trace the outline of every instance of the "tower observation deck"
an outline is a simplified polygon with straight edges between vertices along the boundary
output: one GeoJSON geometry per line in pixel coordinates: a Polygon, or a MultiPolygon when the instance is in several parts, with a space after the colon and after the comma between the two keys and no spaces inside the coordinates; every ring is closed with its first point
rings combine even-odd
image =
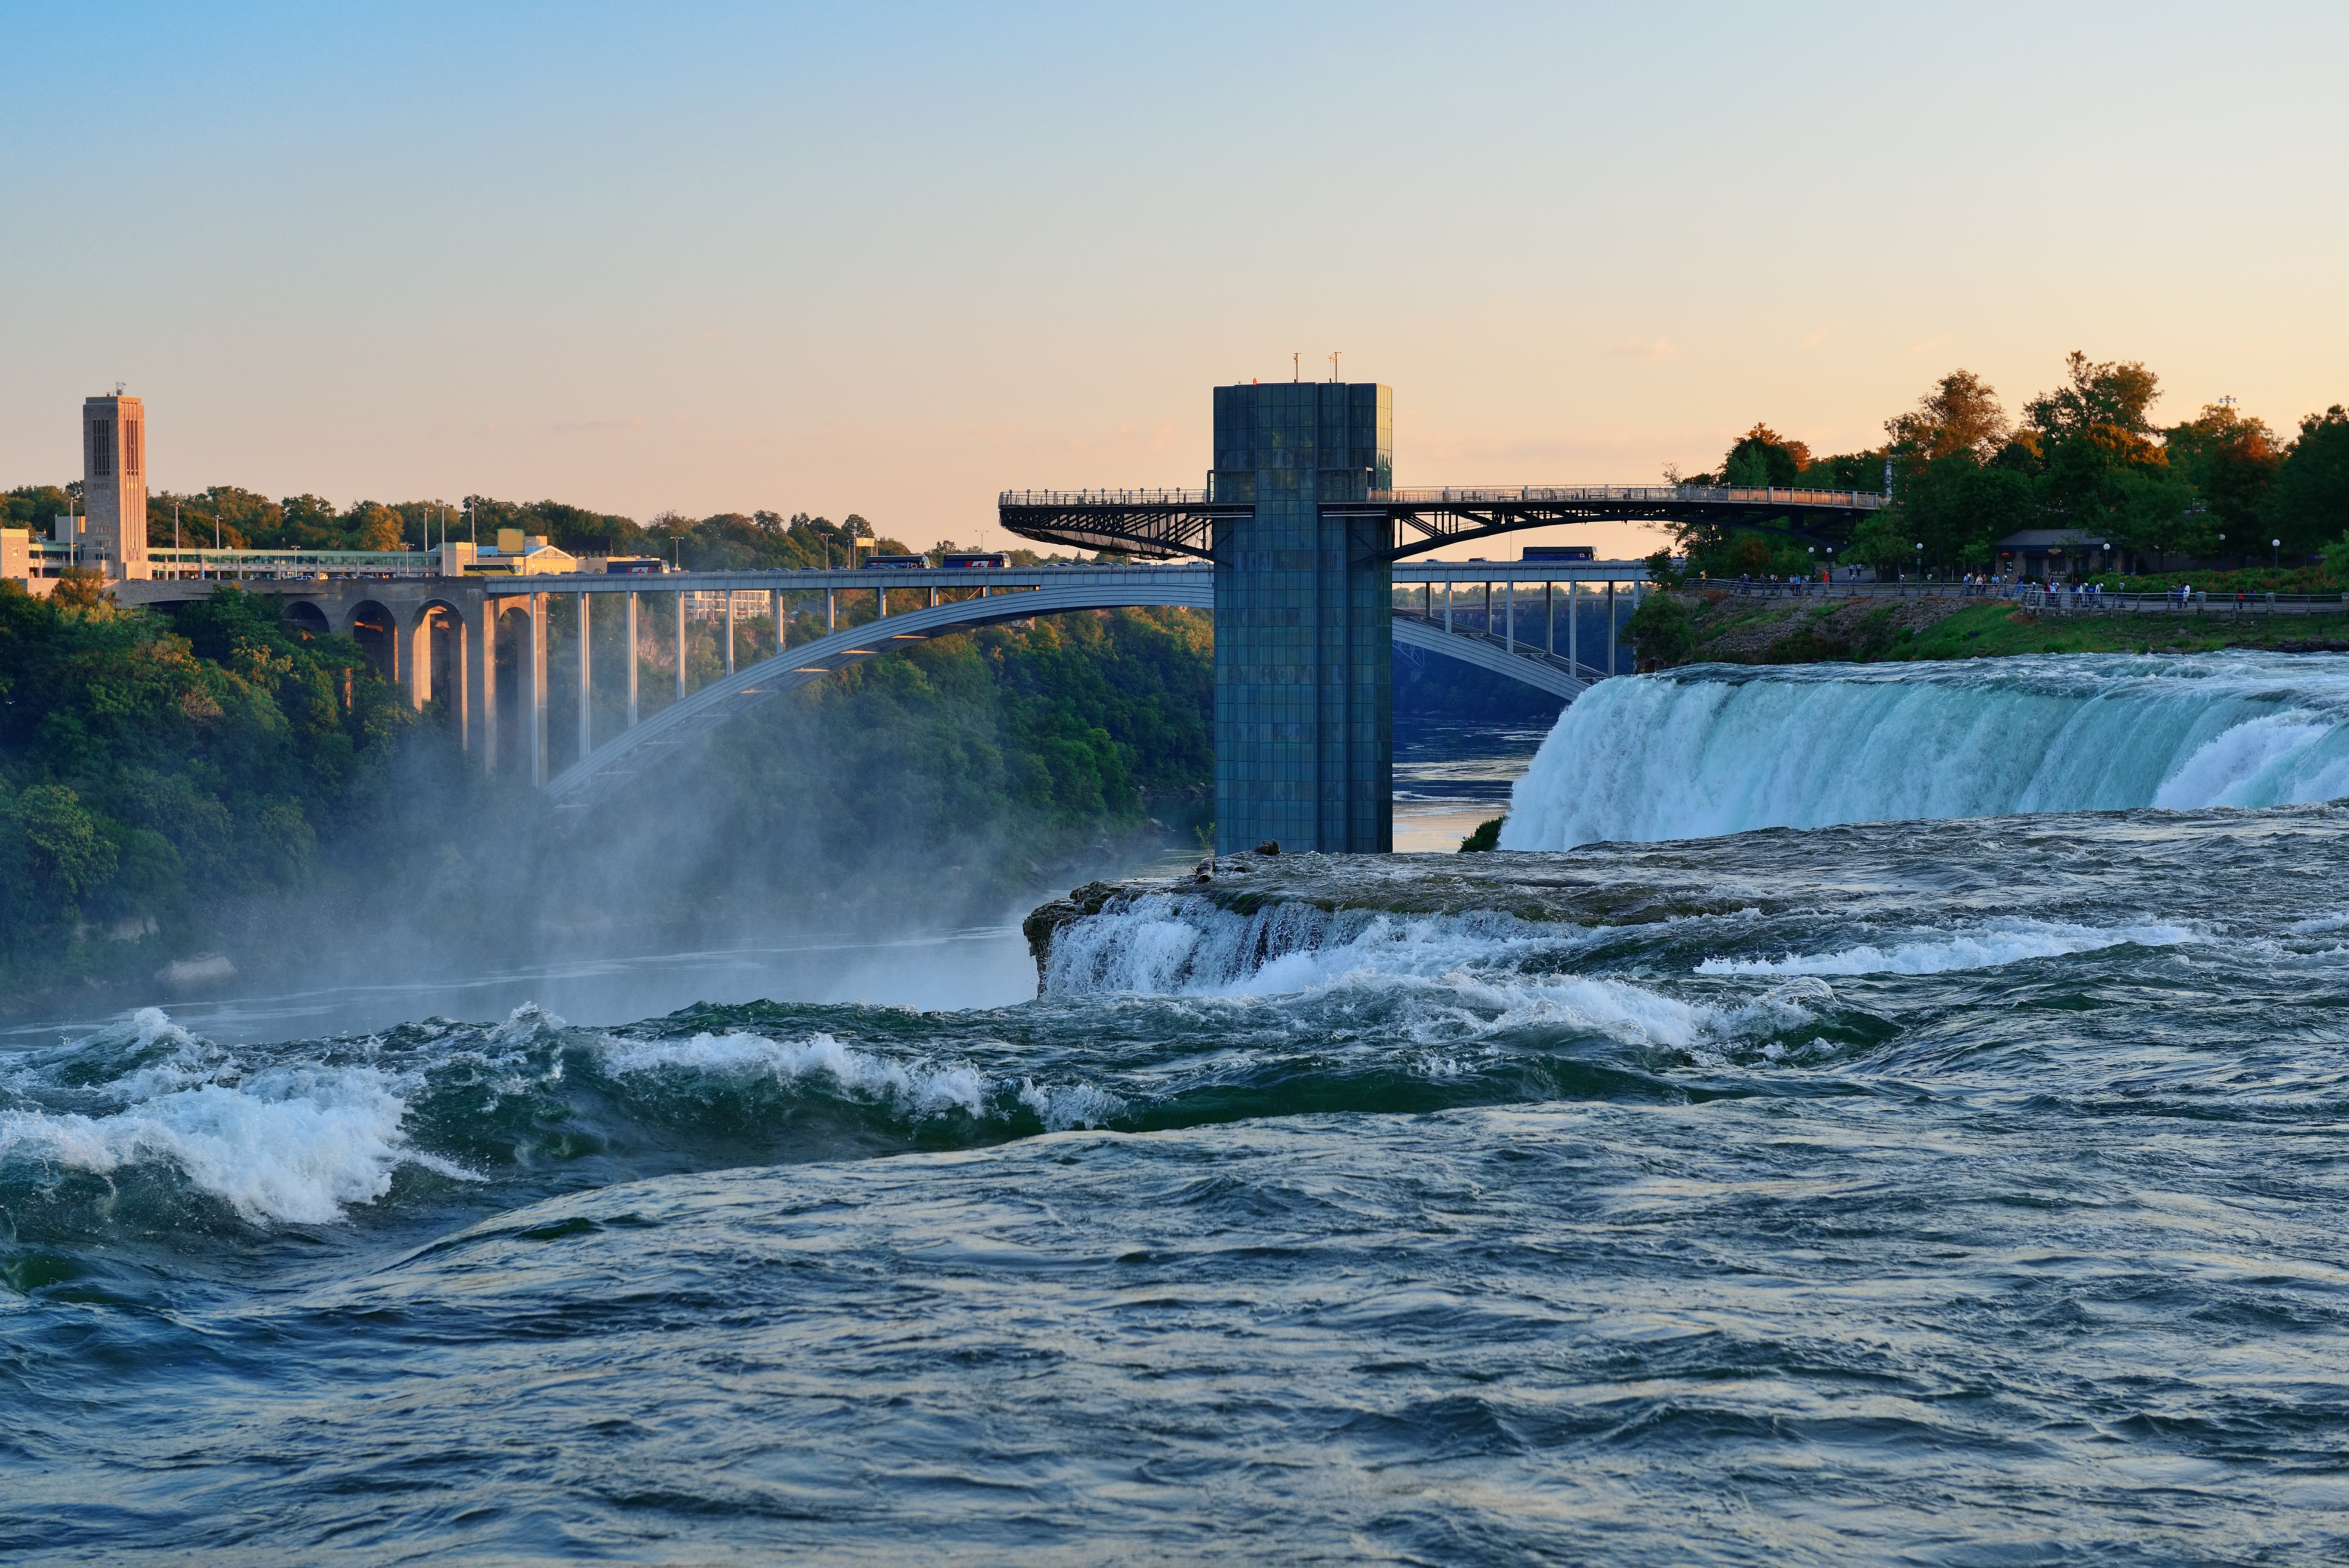
{"type": "Polygon", "coordinates": [[[1271,838],[1288,850],[1382,853],[1392,848],[1392,565],[1402,556],[1521,529],[1599,521],[1842,522],[1889,504],[1876,493],[1759,487],[1637,486],[1523,486],[1396,489],[1392,476],[1392,389],[1377,383],[1293,382],[1215,388],[1213,466],[1204,491],[1003,492],[998,505],[1006,530],[1045,544],[1162,559],[1188,556],[1214,563],[1216,848],[1229,853],[1271,838]]]}

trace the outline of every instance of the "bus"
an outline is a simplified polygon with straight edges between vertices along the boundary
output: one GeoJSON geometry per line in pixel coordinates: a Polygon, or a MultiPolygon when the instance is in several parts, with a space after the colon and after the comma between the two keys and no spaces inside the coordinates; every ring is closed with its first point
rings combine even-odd
{"type": "Polygon", "coordinates": [[[662,558],[656,556],[613,556],[606,559],[605,569],[605,575],[655,575],[666,573],[668,569],[667,563],[662,558]]]}
{"type": "Polygon", "coordinates": [[[925,555],[876,554],[867,556],[864,564],[866,568],[899,569],[927,569],[931,565],[925,555]]]}
{"type": "Polygon", "coordinates": [[[1521,562],[1530,564],[1545,564],[1595,561],[1595,547],[1585,545],[1528,545],[1521,552],[1521,562]]]}
{"type": "Polygon", "coordinates": [[[988,553],[976,552],[947,552],[942,555],[940,566],[946,568],[979,568],[1008,569],[1010,564],[1007,554],[1002,552],[988,553]]]}

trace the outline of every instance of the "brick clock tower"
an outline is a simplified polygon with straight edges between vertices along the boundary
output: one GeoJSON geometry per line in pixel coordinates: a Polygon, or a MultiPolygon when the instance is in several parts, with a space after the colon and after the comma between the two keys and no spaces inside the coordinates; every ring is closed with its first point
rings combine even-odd
{"type": "Polygon", "coordinates": [[[86,398],[83,410],[84,504],[88,532],[83,549],[88,563],[101,568],[109,581],[148,579],[146,451],[143,407],[140,399],[118,394],[86,398]]]}

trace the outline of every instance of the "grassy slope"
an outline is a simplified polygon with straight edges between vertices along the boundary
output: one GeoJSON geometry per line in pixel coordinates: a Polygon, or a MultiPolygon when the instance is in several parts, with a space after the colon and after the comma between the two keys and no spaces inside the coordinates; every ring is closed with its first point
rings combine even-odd
{"type": "Polygon", "coordinates": [[[1701,642],[1686,662],[1764,663],[1848,659],[1863,662],[2074,652],[2207,651],[2230,647],[2302,649],[2329,643],[2349,648],[2349,614],[2267,616],[2220,611],[2185,616],[2164,613],[2066,615],[2020,610],[2002,602],[1965,604],[1958,600],[1898,601],[1860,608],[1837,601],[1796,606],[1754,605],[1732,599],[1710,607],[1696,619],[1701,642]]]}

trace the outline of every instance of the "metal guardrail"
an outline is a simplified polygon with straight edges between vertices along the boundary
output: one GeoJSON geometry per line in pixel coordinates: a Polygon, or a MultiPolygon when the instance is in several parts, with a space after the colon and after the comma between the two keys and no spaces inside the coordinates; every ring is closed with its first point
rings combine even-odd
{"type": "Polygon", "coordinates": [[[429,577],[440,576],[438,556],[424,551],[269,550],[150,547],[146,556],[150,571],[161,569],[172,576],[233,575],[247,577],[315,576],[322,572],[329,576],[429,577]]]}
{"type": "Polygon", "coordinates": [[[1371,503],[1393,504],[1568,504],[1588,502],[1622,502],[1653,504],[1777,504],[1827,507],[1847,510],[1875,510],[1889,504],[1889,498],[1878,493],[1773,487],[1649,486],[1588,485],[1582,486],[1526,486],[1399,488],[1368,493],[1371,503]]]}
{"type": "MultiPolygon", "coordinates": [[[[1366,501],[1380,504],[1571,504],[1584,502],[1626,502],[1656,504],[1687,503],[1831,507],[1847,510],[1875,510],[1889,504],[1889,498],[1878,493],[1779,487],[1577,485],[1533,486],[1454,486],[1371,489],[1366,501]]],[[[1177,489],[1126,489],[1090,491],[1004,491],[999,496],[999,506],[1188,506],[1217,504],[1209,491],[1177,489]]]]}
{"type": "Polygon", "coordinates": [[[1037,506],[1116,506],[1203,505],[1211,503],[1208,492],[1179,489],[1125,489],[1092,491],[1006,491],[999,493],[999,505],[1012,507],[1037,506]]]}
{"type": "Polygon", "coordinates": [[[2307,614],[2349,610],[2349,593],[2321,594],[2231,593],[2195,590],[2189,598],[2172,591],[2090,593],[2077,589],[1928,582],[1826,584],[1813,582],[1741,582],[1705,580],[1683,585],[1688,591],[1727,593],[1730,597],[1797,599],[1929,598],[2006,602],[2021,608],[2064,613],[2307,614]]]}

